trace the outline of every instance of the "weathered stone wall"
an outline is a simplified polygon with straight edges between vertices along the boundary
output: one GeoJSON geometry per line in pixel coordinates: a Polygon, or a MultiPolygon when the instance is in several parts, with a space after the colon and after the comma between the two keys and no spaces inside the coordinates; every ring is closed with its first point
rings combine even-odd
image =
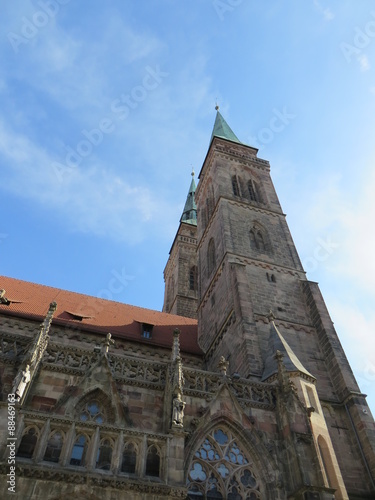
{"type": "Polygon", "coordinates": [[[265,359],[269,354],[269,327],[267,316],[271,309],[287,342],[302,364],[317,380],[316,386],[320,399],[329,405],[334,420],[339,413],[347,428],[345,437],[336,433],[329,423],[328,428],[344,478],[351,495],[370,495],[375,477],[374,464],[375,458],[374,423],[364,397],[360,395],[358,387],[339,341],[317,285],[307,281],[270,177],[268,163],[257,159],[251,150],[215,139],[204,164],[196,194],[198,213],[198,250],[201,285],[198,312],[199,340],[206,353],[207,366],[212,370],[222,355],[229,361],[229,373],[237,372],[246,377],[262,377],[265,359]],[[208,247],[211,239],[215,242],[215,270],[208,270],[208,247]],[[258,191],[258,201],[251,200],[247,191],[247,181],[255,181],[258,191]],[[252,229],[262,233],[263,241],[259,247],[255,246],[250,233],[252,229]],[[351,459],[346,454],[362,458],[354,465],[355,472],[350,471],[351,459]],[[236,177],[238,194],[233,193],[232,181],[236,177]],[[207,203],[211,196],[213,202],[211,210],[207,203]]]}
{"type": "Polygon", "coordinates": [[[180,224],[176,237],[171,249],[170,255],[164,271],[165,289],[165,293],[163,311],[169,313],[192,318],[197,318],[198,286],[193,290],[190,286],[190,271],[193,266],[197,266],[197,254],[196,249],[197,241],[196,239],[197,227],[191,224],[181,223],[180,224]]]}

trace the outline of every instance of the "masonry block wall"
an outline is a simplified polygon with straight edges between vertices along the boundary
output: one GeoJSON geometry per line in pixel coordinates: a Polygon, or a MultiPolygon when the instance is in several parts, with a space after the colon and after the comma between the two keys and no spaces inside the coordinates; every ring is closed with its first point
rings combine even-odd
{"type": "Polygon", "coordinates": [[[229,370],[251,379],[261,379],[269,346],[269,327],[267,317],[271,309],[286,340],[301,362],[317,378],[317,390],[321,401],[326,404],[335,419],[336,411],[344,421],[345,430],[339,435],[329,426],[330,434],[348,490],[352,496],[356,490],[366,496],[373,486],[374,428],[373,419],[356,383],[329,316],[317,285],[308,283],[270,177],[269,163],[257,158],[255,150],[214,137],[201,172],[196,195],[198,214],[198,250],[200,281],[200,292],[198,309],[200,346],[206,351],[206,360],[209,370],[217,364],[221,355],[229,361],[229,370]],[[351,456],[361,456],[362,486],[350,479],[357,476],[347,468],[350,461],[342,458],[349,447],[351,456]],[[215,250],[214,269],[210,268],[210,246],[213,241],[215,250]],[[257,191],[256,199],[251,199],[248,189],[249,180],[257,191]],[[349,399],[352,412],[347,408],[349,399]],[[258,232],[261,239],[256,241],[258,232]]]}
{"type": "Polygon", "coordinates": [[[170,313],[192,318],[197,318],[198,278],[197,265],[196,238],[197,226],[187,223],[181,222],[170,252],[169,258],[164,271],[165,293],[163,311],[170,313]]]}

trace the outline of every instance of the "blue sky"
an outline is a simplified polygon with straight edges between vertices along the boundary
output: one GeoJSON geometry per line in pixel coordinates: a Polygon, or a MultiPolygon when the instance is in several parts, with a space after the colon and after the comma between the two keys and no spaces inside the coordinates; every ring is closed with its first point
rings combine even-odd
{"type": "Polygon", "coordinates": [[[260,148],[259,156],[270,161],[274,183],[309,279],[319,282],[330,312],[362,391],[368,394],[369,406],[375,407],[374,281],[375,151],[374,141],[375,109],[375,7],[373,1],[271,0],[130,1],[20,0],[2,5],[0,97],[0,194],[2,213],[0,224],[1,273],[8,276],[160,310],[164,293],[163,272],[189,187],[191,167],[199,171],[205,156],[215,117],[215,102],[240,140],[260,148]]]}

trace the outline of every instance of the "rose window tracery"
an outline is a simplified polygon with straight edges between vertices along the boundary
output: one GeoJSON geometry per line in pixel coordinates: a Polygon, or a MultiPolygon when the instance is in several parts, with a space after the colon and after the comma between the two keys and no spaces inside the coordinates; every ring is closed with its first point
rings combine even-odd
{"type": "Polygon", "coordinates": [[[188,487],[188,499],[193,500],[261,500],[260,485],[258,478],[254,472],[252,464],[240,445],[238,440],[232,435],[230,431],[220,428],[214,430],[206,437],[197,450],[191,464],[187,479],[188,487]]]}
{"type": "Polygon", "coordinates": [[[80,413],[79,417],[81,421],[95,421],[95,422],[100,424],[104,422],[104,416],[103,411],[100,404],[96,401],[90,401],[84,405],[80,412],[80,413]]]}

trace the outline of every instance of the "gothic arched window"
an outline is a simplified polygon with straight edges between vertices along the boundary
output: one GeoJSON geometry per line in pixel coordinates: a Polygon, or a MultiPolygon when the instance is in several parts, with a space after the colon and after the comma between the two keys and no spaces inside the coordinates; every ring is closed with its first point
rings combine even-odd
{"type": "Polygon", "coordinates": [[[110,470],[111,463],[112,457],[112,453],[114,445],[112,440],[106,438],[101,440],[97,454],[96,465],[96,469],[106,470],[110,470]]]}
{"type": "Polygon", "coordinates": [[[123,450],[122,459],[121,472],[130,473],[135,473],[136,471],[137,450],[135,444],[131,442],[130,443],[126,443],[123,450]]]}
{"type": "Polygon", "coordinates": [[[324,438],[320,434],[317,441],[320,454],[323,465],[323,467],[327,480],[329,487],[334,488],[338,488],[338,483],[333,462],[331,456],[329,448],[324,438]]]}
{"type": "Polygon", "coordinates": [[[198,286],[198,275],[197,266],[192,266],[190,269],[189,280],[190,290],[195,291],[197,290],[198,286]]]}
{"type": "Polygon", "coordinates": [[[62,433],[58,431],[52,433],[49,437],[44,455],[43,460],[49,462],[58,463],[60,456],[63,444],[64,439],[62,433]]]}
{"type": "Polygon", "coordinates": [[[229,431],[218,427],[207,436],[195,453],[187,476],[188,498],[192,500],[261,500],[260,484],[252,464],[236,438],[229,431]]]}
{"type": "Polygon", "coordinates": [[[87,403],[83,407],[80,412],[80,416],[79,417],[81,421],[88,421],[95,422],[99,424],[104,423],[104,417],[102,408],[98,401],[92,400],[87,403]]]}
{"type": "Polygon", "coordinates": [[[250,200],[251,201],[259,202],[260,201],[259,196],[259,194],[256,183],[252,180],[249,180],[248,183],[248,189],[250,200]]]}
{"type": "Polygon", "coordinates": [[[85,435],[82,435],[78,436],[74,444],[71,455],[70,461],[70,465],[81,466],[85,465],[84,464],[87,450],[87,438],[85,435]]]}
{"type": "Polygon", "coordinates": [[[26,429],[24,433],[19,447],[16,453],[17,457],[32,458],[36,445],[38,438],[38,430],[34,427],[26,429]]]}
{"type": "Polygon", "coordinates": [[[215,244],[213,238],[211,238],[208,245],[207,259],[207,263],[208,273],[210,275],[216,265],[215,246],[215,244]]]}
{"type": "Polygon", "coordinates": [[[258,244],[258,249],[261,251],[265,251],[266,249],[264,238],[261,232],[259,231],[257,231],[256,239],[258,244]]]}
{"type": "Polygon", "coordinates": [[[232,179],[232,188],[234,196],[240,196],[240,191],[238,181],[236,176],[233,176],[232,179]]]}
{"type": "Polygon", "coordinates": [[[157,446],[153,445],[148,448],[146,462],[146,473],[145,471],[146,476],[160,477],[160,452],[157,446]]]}
{"type": "Polygon", "coordinates": [[[116,416],[110,397],[103,390],[96,388],[82,397],[75,406],[74,411],[76,419],[82,422],[91,422],[100,425],[106,423],[114,423],[116,416]]]}
{"type": "Polygon", "coordinates": [[[271,252],[271,246],[266,231],[257,223],[255,223],[251,230],[249,234],[250,238],[250,245],[252,249],[261,252],[271,252]]]}

